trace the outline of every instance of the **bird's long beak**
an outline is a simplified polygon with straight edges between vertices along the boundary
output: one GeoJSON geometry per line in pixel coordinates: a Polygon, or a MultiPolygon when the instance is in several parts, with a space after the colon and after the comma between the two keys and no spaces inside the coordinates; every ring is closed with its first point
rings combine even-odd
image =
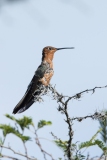
{"type": "Polygon", "coordinates": [[[57,50],[68,49],[74,49],[74,47],[66,47],[62,48],[56,48],[57,50]]]}

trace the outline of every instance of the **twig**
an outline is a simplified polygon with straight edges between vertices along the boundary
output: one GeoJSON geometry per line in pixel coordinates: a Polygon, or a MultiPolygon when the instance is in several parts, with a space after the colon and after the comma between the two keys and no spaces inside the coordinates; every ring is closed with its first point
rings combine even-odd
{"type": "Polygon", "coordinates": [[[94,114],[85,116],[83,117],[77,117],[70,119],[73,121],[74,120],[78,120],[76,121],[80,122],[85,119],[89,118],[99,120],[100,119],[104,120],[102,119],[107,118],[107,114],[103,112],[95,112],[94,114]]]}
{"type": "Polygon", "coordinates": [[[54,139],[58,140],[62,142],[61,139],[54,135],[53,132],[50,132],[51,134],[54,138],[54,139]]]}
{"type": "Polygon", "coordinates": [[[107,85],[100,87],[95,87],[91,89],[87,89],[76,94],[72,96],[67,99],[66,103],[70,102],[68,101],[70,100],[74,98],[74,99],[78,99],[81,98],[82,93],[85,93],[92,92],[92,94],[94,94],[96,89],[98,89],[107,88],[107,85]]]}
{"type": "MultiPolygon", "coordinates": [[[[65,98],[69,97],[68,98],[65,102],[64,105],[66,102],[66,104],[72,99],[78,99],[82,97],[80,96],[84,93],[92,92],[92,94],[94,94],[96,89],[98,89],[107,88],[107,85],[103,86],[101,86],[97,87],[97,86],[91,89],[87,89],[77,93],[75,95],[71,96],[65,96],[60,94],[56,91],[55,86],[54,88],[51,84],[48,86],[50,90],[51,90],[54,95],[54,98],[58,97],[59,98],[60,96],[61,99],[65,98]]],[[[61,100],[60,102],[62,103],[61,100]]]]}
{"type": "Polygon", "coordinates": [[[24,141],[23,144],[25,150],[25,154],[27,158],[27,160],[29,160],[27,150],[25,143],[24,141]]]}
{"type": "Polygon", "coordinates": [[[8,158],[14,160],[20,160],[20,159],[13,157],[2,154],[0,156],[4,158],[8,158]]]}
{"type": "Polygon", "coordinates": [[[3,145],[0,145],[0,147],[4,147],[3,148],[11,150],[13,153],[27,158],[30,160],[36,160],[38,159],[34,158],[33,159],[21,153],[17,152],[14,150],[9,146],[8,147],[3,145]]]}
{"type": "MultiPolygon", "coordinates": [[[[2,146],[3,145],[6,139],[6,136],[4,136],[4,138],[2,142],[2,146]]],[[[3,149],[1,146],[0,155],[2,153],[2,149],[3,149]]]]}
{"type": "Polygon", "coordinates": [[[90,155],[89,154],[88,152],[86,160],[89,160],[90,155]]]}
{"type": "Polygon", "coordinates": [[[52,157],[52,155],[45,151],[42,147],[39,140],[37,132],[35,128],[35,125],[34,127],[36,138],[35,137],[36,142],[37,146],[38,145],[40,149],[43,154],[45,160],[47,160],[46,157],[46,155],[50,156],[52,160],[56,160],[52,157]]]}
{"type": "Polygon", "coordinates": [[[66,151],[68,159],[71,160],[72,160],[72,151],[71,153],[72,145],[73,133],[72,126],[72,122],[69,116],[67,108],[68,106],[67,107],[68,102],[67,104],[65,100],[64,102],[64,96],[58,93],[55,88],[53,88],[50,84],[50,89],[52,92],[54,99],[56,99],[59,104],[60,102],[59,106],[58,111],[60,111],[64,113],[66,117],[66,120],[65,121],[68,125],[68,133],[69,137],[68,144],[66,151]]]}
{"type": "Polygon", "coordinates": [[[50,132],[51,134],[54,138],[55,139],[59,141],[60,143],[64,142],[62,140],[53,134],[53,132],[50,132]]]}

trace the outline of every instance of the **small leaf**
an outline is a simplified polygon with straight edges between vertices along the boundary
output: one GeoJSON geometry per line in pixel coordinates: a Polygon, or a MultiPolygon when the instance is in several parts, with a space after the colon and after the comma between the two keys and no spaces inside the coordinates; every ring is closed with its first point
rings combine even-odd
{"type": "Polygon", "coordinates": [[[4,144],[3,143],[3,141],[1,137],[0,138],[0,145],[4,144]]]}
{"type": "Polygon", "coordinates": [[[16,120],[14,116],[10,116],[9,114],[5,114],[6,117],[10,119],[15,121],[16,120]]]}
{"type": "Polygon", "coordinates": [[[80,153],[76,155],[76,157],[75,155],[73,159],[78,160],[82,160],[86,158],[85,156],[80,153]]]}
{"type": "Polygon", "coordinates": [[[39,129],[47,125],[52,125],[52,122],[50,121],[40,120],[38,123],[38,129],[39,129]]]}
{"type": "Polygon", "coordinates": [[[101,128],[93,135],[95,136],[91,136],[93,137],[88,141],[84,142],[79,145],[79,149],[81,149],[85,147],[89,147],[97,144],[95,144],[95,139],[98,134],[99,133],[103,130],[101,128]]]}
{"type": "Polygon", "coordinates": [[[15,117],[11,116],[8,114],[5,115],[5,116],[10,119],[16,122],[21,128],[23,130],[26,128],[30,129],[29,128],[30,125],[34,126],[32,119],[32,118],[24,116],[22,117],[24,118],[16,119],[15,117]]]}
{"type": "Polygon", "coordinates": [[[107,152],[107,148],[103,142],[97,139],[94,141],[95,146],[96,145],[98,145],[99,148],[103,150],[102,151],[106,152],[105,151],[107,152]]]}
{"type": "Polygon", "coordinates": [[[18,131],[13,127],[12,127],[9,125],[4,124],[0,124],[0,129],[2,129],[4,137],[7,137],[5,136],[11,133],[15,135],[20,138],[23,142],[25,142],[31,139],[29,136],[24,136],[18,131]]]}
{"type": "Polygon", "coordinates": [[[96,133],[90,140],[91,141],[93,141],[96,137],[98,134],[99,133],[103,130],[102,129],[101,127],[96,133]]]}
{"type": "Polygon", "coordinates": [[[86,148],[84,147],[89,147],[94,145],[96,144],[91,143],[93,142],[87,141],[85,142],[84,142],[79,145],[79,149],[86,148]]]}
{"type": "Polygon", "coordinates": [[[23,142],[30,141],[32,139],[28,136],[24,136],[20,134],[16,133],[14,133],[16,136],[20,138],[23,142]]]}
{"type": "Polygon", "coordinates": [[[15,132],[15,128],[14,128],[9,125],[4,124],[0,124],[0,129],[2,129],[4,137],[6,137],[7,134],[15,132]]]}
{"type": "Polygon", "coordinates": [[[28,128],[28,130],[30,125],[34,126],[32,119],[32,118],[24,116],[24,117],[16,120],[16,121],[20,126],[23,131],[25,129],[23,128],[28,128]]]}
{"type": "Polygon", "coordinates": [[[99,122],[100,126],[102,129],[101,133],[99,134],[101,134],[101,138],[104,143],[107,144],[107,110],[106,109],[101,111],[101,115],[104,117],[100,118],[99,117],[99,122]]]}
{"type": "Polygon", "coordinates": [[[55,144],[59,147],[65,152],[67,148],[68,142],[66,141],[58,140],[54,140],[55,144]]]}
{"type": "Polygon", "coordinates": [[[81,149],[85,147],[88,147],[96,145],[104,152],[107,152],[107,148],[102,141],[101,141],[97,139],[98,140],[94,140],[94,142],[89,141],[82,143],[79,145],[79,149],[81,149]]]}

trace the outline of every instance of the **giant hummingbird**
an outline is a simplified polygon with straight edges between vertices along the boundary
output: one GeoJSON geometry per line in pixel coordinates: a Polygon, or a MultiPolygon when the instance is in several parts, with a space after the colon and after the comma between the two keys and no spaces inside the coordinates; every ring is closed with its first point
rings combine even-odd
{"type": "Polygon", "coordinates": [[[74,47],[57,48],[49,46],[48,46],[44,48],[43,47],[42,56],[42,61],[40,65],[35,72],[35,73],[24,95],[17,105],[15,107],[13,111],[14,114],[19,113],[21,113],[28,109],[36,100],[39,94],[40,95],[41,93],[42,88],[41,90],[41,88],[47,87],[49,84],[52,77],[54,73],[53,67],[53,63],[52,60],[53,62],[54,53],[59,50],[66,49],[74,49],[74,47]]]}

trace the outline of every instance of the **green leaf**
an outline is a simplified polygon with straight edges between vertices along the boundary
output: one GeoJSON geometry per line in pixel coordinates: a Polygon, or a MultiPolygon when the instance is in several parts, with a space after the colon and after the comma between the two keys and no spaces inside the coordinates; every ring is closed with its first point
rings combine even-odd
{"type": "Polygon", "coordinates": [[[95,143],[95,139],[98,134],[99,133],[103,130],[102,129],[101,127],[95,134],[96,135],[92,136],[92,138],[88,141],[84,142],[79,145],[79,149],[81,149],[85,147],[89,147],[97,144],[93,143],[93,140],[95,143]]]}
{"type": "Polygon", "coordinates": [[[97,136],[99,132],[100,133],[102,130],[102,129],[101,127],[96,133],[90,140],[91,143],[97,136]]]}
{"type": "Polygon", "coordinates": [[[10,119],[15,121],[16,120],[14,116],[10,116],[9,114],[5,114],[6,117],[10,119]]]}
{"type": "Polygon", "coordinates": [[[22,117],[24,118],[17,119],[13,116],[11,116],[8,114],[5,115],[5,116],[10,119],[16,122],[21,128],[23,130],[26,128],[30,129],[29,128],[30,125],[34,126],[32,119],[32,118],[24,116],[22,117]]]}
{"type": "Polygon", "coordinates": [[[79,145],[79,149],[81,149],[87,147],[87,148],[91,146],[96,145],[89,141],[85,141],[87,142],[83,142],[79,145]]]}
{"type": "Polygon", "coordinates": [[[85,156],[80,153],[76,155],[72,158],[75,160],[81,160],[86,159],[86,156],[85,156]]]}
{"type": "Polygon", "coordinates": [[[15,135],[20,138],[23,142],[25,142],[31,139],[29,136],[24,136],[18,131],[13,127],[9,125],[4,124],[0,124],[0,129],[2,129],[4,137],[7,137],[5,136],[11,133],[15,135]]]}
{"type": "Polygon", "coordinates": [[[97,139],[97,140],[92,141],[94,142],[89,141],[82,143],[79,145],[79,149],[81,149],[85,147],[88,147],[96,145],[104,152],[107,152],[107,148],[102,141],[101,141],[97,139]]]}
{"type": "Polygon", "coordinates": [[[9,125],[4,124],[0,124],[0,129],[2,129],[4,137],[6,137],[7,134],[15,132],[15,128],[14,128],[9,125]]]}
{"type": "Polygon", "coordinates": [[[4,144],[3,143],[3,141],[1,137],[0,138],[0,145],[4,144]]]}
{"type": "Polygon", "coordinates": [[[66,141],[58,140],[54,140],[55,144],[65,152],[67,148],[68,142],[66,141]]]}
{"type": "Polygon", "coordinates": [[[94,141],[95,145],[98,145],[99,148],[103,150],[102,151],[106,152],[105,151],[107,152],[107,148],[103,142],[97,139],[94,141]]]}
{"type": "Polygon", "coordinates": [[[38,123],[38,129],[39,129],[47,125],[52,125],[52,122],[50,121],[40,120],[38,123]]]}
{"type": "Polygon", "coordinates": [[[14,133],[16,136],[20,138],[23,142],[30,141],[32,139],[28,136],[24,136],[16,132],[17,133],[14,133]]]}
{"type": "Polygon", "coordinates": [[[103,119],[99,119],[99,123],[101,128],[102,128],[102,130],[100,134],[101,134],[101,138],[102,140],[105,144],[106,145],[107,144],[107,110],[103,110],[100,112],[104,114],[105,116],[106,114],[105,118],[104,116],[103,119]]]}

